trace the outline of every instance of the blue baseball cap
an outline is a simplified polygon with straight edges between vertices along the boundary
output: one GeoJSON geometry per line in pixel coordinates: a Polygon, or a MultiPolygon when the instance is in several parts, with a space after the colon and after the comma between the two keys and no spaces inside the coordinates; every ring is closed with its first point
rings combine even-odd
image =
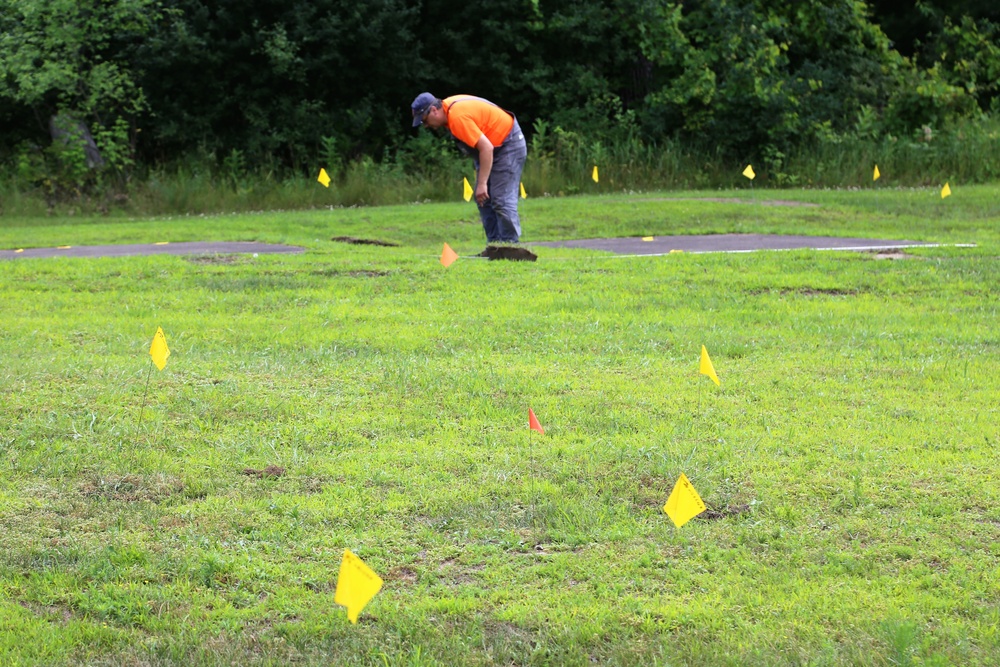
{"type": "Polygon", "coordinates": [[[415,98],[411,105],[411,109],[413,117],[413,123],[412,127],[417,127],[421,125],[423,121],[423,117],[427,112],[429,108],[438,104],[440,100],[428,92],[423,92],[415,98]]]}

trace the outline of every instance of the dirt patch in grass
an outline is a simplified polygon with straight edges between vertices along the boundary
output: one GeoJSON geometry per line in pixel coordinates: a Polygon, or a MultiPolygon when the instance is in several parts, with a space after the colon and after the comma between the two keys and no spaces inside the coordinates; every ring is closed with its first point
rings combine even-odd
{"type": "Polygon", "coordinates": [[[304,494],[309,495],[320,493],[326,488],[332,484],[332,480],[321,476],[308,476],[299,478],[299,484],[300,492],[304,494]]]}
{"type": "Polygon", "coordinates": [[[709,520],[717,520],[733,516],[737,516],[748,513],[751,509],[749,504],[744,503],[740,504],[728,505],[722,508],[717,508],[710,505],[706,504],[706,511],[701,514],[699,518],[703,518],[709,520]]]}
{"type": "Polygon", "coordinates": [[[240,263],[245,263],[246,259],[243,256],[235,254],[208,254],[204,255],[189,255],[184,257],[190,262],[197,264],[207,264],[211,265],[216,264],[228,265],[240,263]]]}
{"type": "Polygon", "coordinates": [[[784,293],[793,293],[806,296],[854,296],[858,294],[858,290],[847,290],[839,288],[802,288],[795,290],[782,291],[784,293]]]}
{"type": "Polygon", "coordinates": [[[390,273],[386,271],[370,270],[366,270],[364,271],[352,271],[345,274],[351,277],[380,277],[385,276],[390,273]]]}
{"type": "Polygon", "coordinates": [[[39,618],[43,618],[51,621],[60,622],[64,625],[73,619],[73,613],[69,607],[60,605],[43,605],[39,603],[19,600],[14,600],[18,605],[27,610],[39,618]]]}
{"type": "Polygon", "coordinates": [[[332,269],[315,270],[310,272],[310,275],[329,278],[338,277],[366,278],[383,277],[389,275],[390,271],[376,270],[362,270],[344,271],[332,269]]]}
{"type": "Polygon", "coordinates": [[[765,294],[774,293],[784,296],[790,295],[805,296],[857,296],[861,291],[854,289],[802,287],[801,288],[789,289],[785,288],[779,289],[755,289],[747,290],[747,294],[754,296],[765,294]]]}
{"type": "Polygon", "coordinates": [[[331,241],[359,245],[370,245],[388,247],[398,247],[400,244],[390,242],[372,239],[363,239],[346,236],[331,237],[331,241]]]}
{"type": "Polygon", "coordinates": [[[531,631],[508,621],[503,621],[493,618],[489,618],[484,621],[482,631],[484,644],[508,652],[525,655],[531,654],[538,647],[538,639],[531,631]]]}
{"type": "Polygon", "coordinates": [[[670,483],[666,480],[648,475],[644,474],[639,477],[635,490],[633,500],[633,504],[638,507],[659,509],[663,507],[670,493],[671,488],[670,483]]]}
{"type": "Polygon", "coordinates": [[[138,475],[127,475],[123,476],[102,476],[84,482],[81,486],[82,496],[127,502],[139,502],[144,501],[159,502],[173,495],[184,491],[184,483],[179,479],[163,475],[146,476],[138,475]]]}
{"type": "Polygon", "coordinates": [[[261,479],[267,478],[276,479],[281,477],[285,474],[286,470],[285,468],[273,465],[267,465],[264,469],[244,468],[240,474],[261,479]]]}
{"type": "Polygon", "coordinates": [[[873,259],[880,260],[904,260],[921,259],[923,258],[908,254],[902,251],[894,250],[884,250],[882,251],[877,251],[870,253],[873,259]]]}
{"type": "Polygon", "coordinates": [[[417,573],[412,569],[406,566],[399,566],[389,571],[385,576],[385,580],[389,582],[399,582],[403,585],[411,586],[415,584],[417,580],[417,573]]]}

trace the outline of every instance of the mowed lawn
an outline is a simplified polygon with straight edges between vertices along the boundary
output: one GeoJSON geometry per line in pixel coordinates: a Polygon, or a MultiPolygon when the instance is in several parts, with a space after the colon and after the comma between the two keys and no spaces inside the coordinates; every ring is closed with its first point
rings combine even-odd
{"type": "Polygon", "coordinates": [[[900,260],[853,252],[801,251],[624,258],[591,251],[539,248],[537,263],[490,262],[468,257],[484,247],[474,208],[465,203],[148,219],[0,219],[0,248],[201,240],[255,240],[303,245],[302,255],[0,260],[0,665],[996,665],[1000,657],[1000,186],[958,187],[943,201],[937,189],[665,193],[529,199],[523,202],[525,241],[683,233],[763,232],[921,240],[952,245],[908,251],[900,260]],[[333,599],[344,548],[361,558],[386,581],[354,626],[333,599]],[[681,472],[700,493],[709,510],[677,530],[662,508],[681,472]],[[164,371],[152,370],[148,347],[158,326],[172,351],[164,371]],[[710,354],[722,386],[698,372],[702,344],[710,354]],[[437,262],[444,241],[465,256],[446,270],[437,262]],[[331,241],[339,235],[397,243],[394,248],[331,241]],[[528,431],[529,406],[546,431],[528,431]],[[810,202],[819,206],[773,206],[771,200],[810,202]]]}

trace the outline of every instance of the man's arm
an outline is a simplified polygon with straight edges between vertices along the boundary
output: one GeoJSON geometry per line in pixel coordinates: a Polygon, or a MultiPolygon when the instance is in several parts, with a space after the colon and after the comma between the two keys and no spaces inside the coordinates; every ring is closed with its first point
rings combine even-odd
{"type": "Polygon", "coordinates": [[[476,144],[476,148],[479,153],[479,170],[475,193],[475,197],[478,204],[481,205],[489,198],[487,183],[492,169],[494,146],[487,137],[483,133],[476,144]]]}

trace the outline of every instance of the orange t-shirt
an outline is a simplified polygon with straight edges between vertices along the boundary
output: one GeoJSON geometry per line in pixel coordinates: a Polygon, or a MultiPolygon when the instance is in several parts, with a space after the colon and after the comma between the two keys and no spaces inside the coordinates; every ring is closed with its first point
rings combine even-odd
{"type": "Polygon", "coordinates": [[[443,100],[442,105],[447,114],[448,128],[457,139],[474,148],[483,134],[494,146],[500,146],[513,128],[514,118],[501,108],[481,98],[467,95],[454,95],[443,100]]]}

